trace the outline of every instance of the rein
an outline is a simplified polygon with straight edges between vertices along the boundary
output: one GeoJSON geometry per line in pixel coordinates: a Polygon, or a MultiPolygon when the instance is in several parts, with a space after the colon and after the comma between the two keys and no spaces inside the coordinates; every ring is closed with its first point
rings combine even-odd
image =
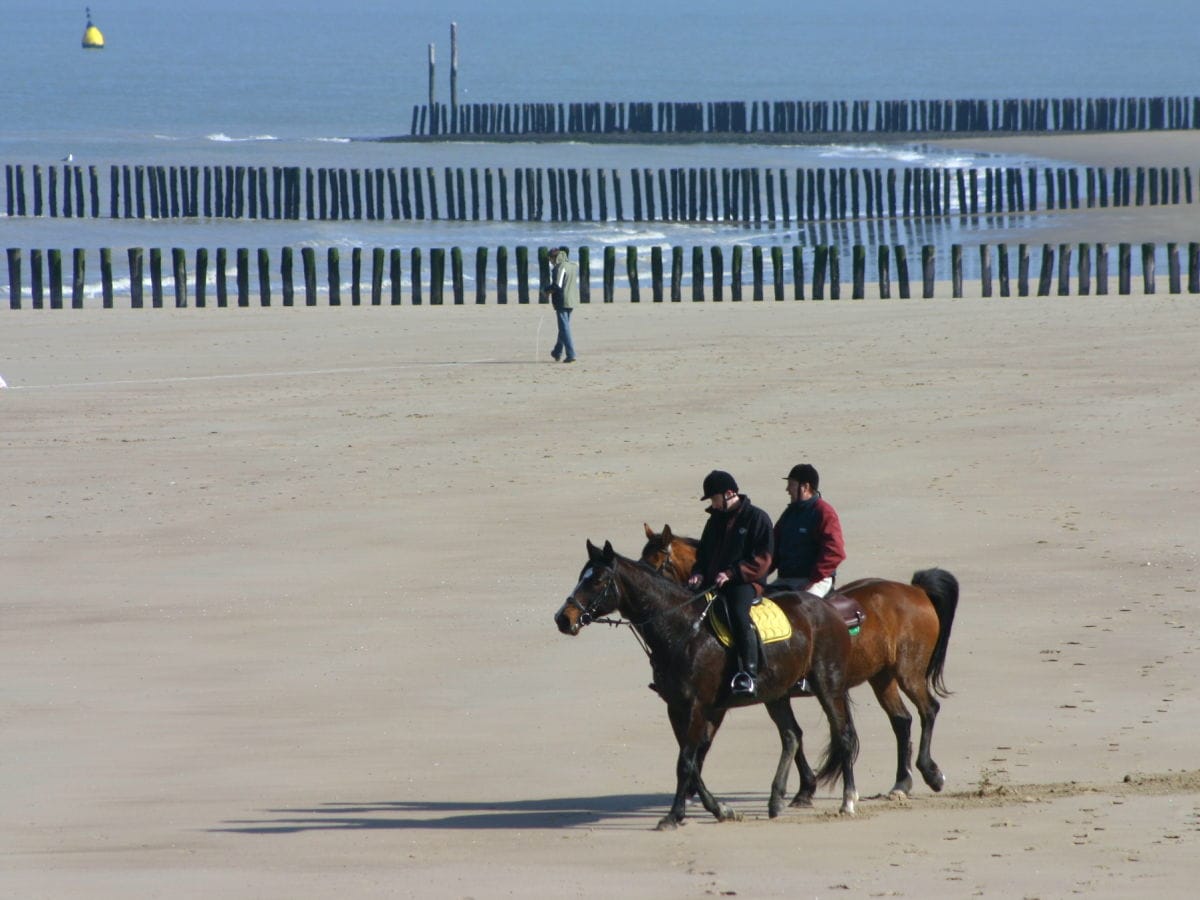
{"type": "Polygon", "coordinates": [[[574,591],[567,600],[582,612],[582,624],[605,624],[613,627],[628,626],[647,656],[651,657],[652,653],[640,630],[657,618],[685,607],[701,599],[708,598],[705,608],[693,622],[690,633],[695,634],[709,612],[717,596],[716,590],[705,589],[688,597],[676,604],[656,611],[637,621],[621,617],[597,616],[591,611],[613,591],[618,590],[616,583],[615,568],[604,589],[594,602],[585,607],[575,598],[574,591]]]}

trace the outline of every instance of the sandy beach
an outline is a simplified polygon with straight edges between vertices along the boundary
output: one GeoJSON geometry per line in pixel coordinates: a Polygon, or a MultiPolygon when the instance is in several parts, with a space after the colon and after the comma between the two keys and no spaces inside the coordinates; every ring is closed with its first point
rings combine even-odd
{"type": "MultiPolygon", "coordinates": [[[[576,314],[577,365],[551,362],[553,319],[544,306],[0,311],[0,446],[4,447],[0,742],[0,895],[16,897],[930,897],[1192,897],[1200,832],[1197,586],[1200,520],[1198,299],[1160,286],[1155,296],[986,298],[893,300],[592,305],[576,314]],[[962,586],[933,751],[949,782],[940,795],[919,784],[908,801],[890,801],[895,740],[868,687],[856,688],[858,816],[837,817],[840,788],[820,791],[816,807],[767,820],[766,800],[779,742],[761,708],[730,714],[706,763],[706,783],[747,818],[721,825],[699,812],[675,833],[653,831],[673,793],[676,746],[641,649],[629,633],[594,625],[573,639],[558,634],[551,617],[578,578],[587,538],[636,557],[644,523],[696,535],[704,520],[698,485],[711,467],[730,469],[753,501],[776,516],[787,503],[781,476],[802,460],[813,462],[847,532],[842,581],[872,574],[902,580],[933,564],[954,572],[962,586]]],[[[814,758],[828,736],[815,702],[794,702],[814,758]]]]}

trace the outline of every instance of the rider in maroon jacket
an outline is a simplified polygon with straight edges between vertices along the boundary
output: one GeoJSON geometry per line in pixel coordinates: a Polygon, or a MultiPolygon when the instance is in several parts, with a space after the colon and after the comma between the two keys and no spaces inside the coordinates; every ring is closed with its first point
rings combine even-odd
{"type": "Polygon", "coordinates": [[[846,557],[840,520],[832,506],[822,498],[819,489],[819,474],[812,465],[806,463],[794,466],[787,477],[787,491],[792,501],[780,516],[774,528],[775,555],[772,568],[778,570],[778,579],[771,585],[785,586],[792,590],[805,591],[824,598],[833,587],[838,566],[846,557]]]}

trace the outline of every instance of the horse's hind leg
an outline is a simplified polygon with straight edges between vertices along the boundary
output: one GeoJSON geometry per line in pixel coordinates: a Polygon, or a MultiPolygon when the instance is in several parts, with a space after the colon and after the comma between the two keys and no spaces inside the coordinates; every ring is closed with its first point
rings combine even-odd
{"type": "Polygon", "coordinates": [[[817,775],[818,781],[826,781],[840,773],[843,783],[843,800],[839,813],[846,815],[854,815],[858,794],[855,783],[853,765],[859,748],[857,735],[850,709],[849,697],[844,682],[836,677],[832,686],[820,680],[814,685],[817,697],[827,717],[830,728],[830,743],[828,753],[817,775]]]}
{"type": "Polygon", "coordinates": [[[765,705],[778,729],[782,746],[780,759],[772,785],[769,806],[769,816],[774,819],[783,811],[789,771],[794,757],[801,774],[801,788],[791,806],[811,806],[816,786],[816,779],[803,755],[802,744],[802,730],[794,716],[789,699],[785,697],[765,705]]]}
{"type": "Polygon", "coordinates": [[[923,678],[914,685],[910,681],[903,684],[905,692],[917,708],[921,724],[921,731],[916,762],[916,766],[926,783],[933,791],[940,792],[943,788],[947,779],[931,756],[931,745],[935,722],[940,708],[940,703],[929,688],[926,682],[923,678]]]}
{"type": "Polygon", "coordinates": [[[911,770],[912,743],[911,738],[912,716],[903,702],[896,680],[889,673],[881,672],[869,680],[879,703],[888,716],[896,739],[897,759],[896,780],[888,795],[892,799],[905,799],[910,795],[913,784],[911,770]]]}

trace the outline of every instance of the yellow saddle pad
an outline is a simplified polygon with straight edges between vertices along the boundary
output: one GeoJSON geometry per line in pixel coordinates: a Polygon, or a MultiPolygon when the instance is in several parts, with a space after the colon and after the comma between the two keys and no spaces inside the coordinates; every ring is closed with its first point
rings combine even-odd
{"type": "MultiPolygon", "coordinates": [[[[750,609],[751,619],[757,629],[763,643],[767,644],[789,639],[792,635],[792,624],[781,608],[773,601],[765,597],[750,609]]],[[[709,611],[709,621],[718,640],[726,647],[732,647],[733,643],[732,636],[728,626],[721,616],[717,615],[715,604],[709,611]]]]}

